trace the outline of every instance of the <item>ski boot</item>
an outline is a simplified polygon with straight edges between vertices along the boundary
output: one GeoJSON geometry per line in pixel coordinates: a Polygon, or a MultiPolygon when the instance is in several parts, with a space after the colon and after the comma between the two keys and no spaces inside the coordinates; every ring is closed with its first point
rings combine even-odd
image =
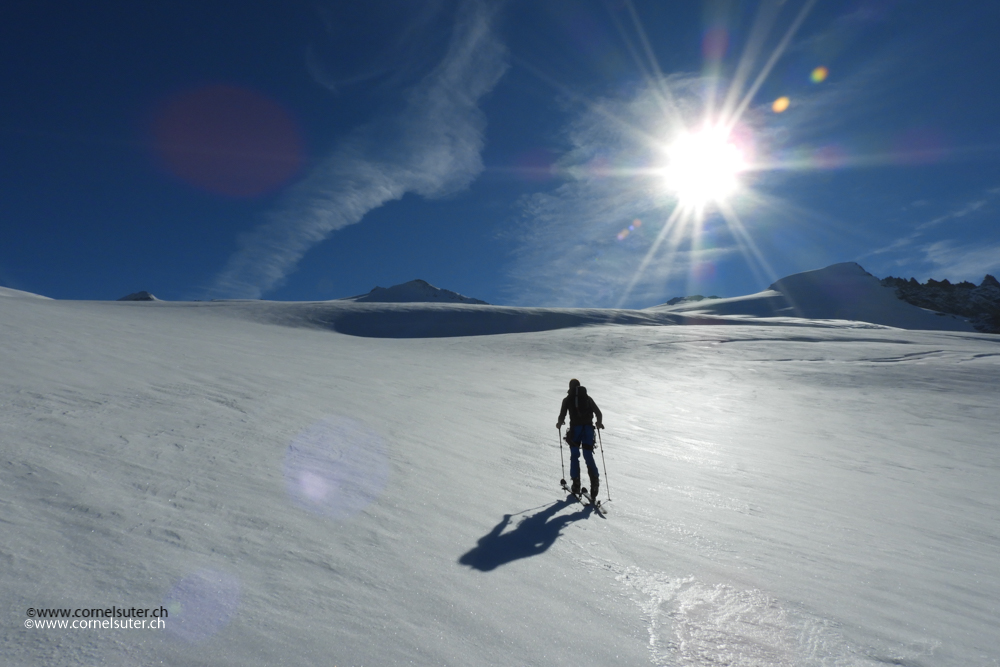
{"type": "Polygon", "coordinates": [[[590,491],[591,504],[595,506],[599,504],[598,498],[598,494],[600,485],[600,477],[591,476],[590,480],[591,484],[590,491]]]}

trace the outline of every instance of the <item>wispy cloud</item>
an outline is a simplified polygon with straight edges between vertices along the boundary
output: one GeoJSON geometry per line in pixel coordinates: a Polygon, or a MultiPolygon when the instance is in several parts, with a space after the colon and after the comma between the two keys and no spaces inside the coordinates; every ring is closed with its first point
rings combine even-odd
{"type": "Polygon", "coordinates": [[[461,4],[448,53],[440,64],[407,93],[405,108],[397,115],[380,118],[356,130],[339,148],[286,196],[284,204],[267,215],[267,221],[240,239],[239,247],[210,287],[208,297],[256,298],[279,285],[307,251],[335,231],[360,221],[368,212],[411,192],[427,197],[440,197],[466,188],[483,169],[480,154],[484,144],[485,115],[478,109],[478,101],[493,88],[506,69],[506,50],[493,31],[493,8],[485,0],[466,0],[461,4]]]}
{"type": "Polygon", "coordinates": [[[987,273],[996,276],[1000,269],[1000,242],[989,245],[978,244],[962,244],[952,241],[938,241],[922,248],[926,260],[933,268],[932,273],[938,276],[944,276],[953,281],[968,280],[978,283],[987,273]]]}
{"type": "MultiPolygon", "coordinates": [[[[961,219],[982,211],[1000,194],[1000,188],[991,188],[969,201],[959,204],[948,211],[929,220],[916,224],[911,233],[895,240],[887,245],[867,253],[864,257],[888,253],[914,247],[920,243],[928,232],[948,222],[961,219]]],[[[927,202],[921,202],[921,209],[927,202]]]]}
{"type": "MultiPolygon", "coordinates": [[[[945,214],[923,223],[917,226],[917,229],[922,231],[939,225],[950,220],[962,218],[974,213],[982,209],[989,203],[989,199],[985,198],[979,198],[961,206],[956,209],[945,214]]],[[[990,190],[985,194],[988,196],[996,191],[990,190]]]]}
{"type": "MultiPolygon", "coordinates": [[[[1000,244],[990,238],[980,238],[975,244],[953,238],[955,232],[948,223],[956,224],[965,219],[981,220],[984,214],[994,214],[995,208],[994,203],[1000,195],[1000,188],[992,187],[964,202],[953,206],[950,210],[915,225],[912,232],[859,258],[880,258],[887,270],[903,271],[920,279],[928,278],[978,281],[987,273],[1000,271],[1000,244]],[[943,233],[950,238],[941,238],[943,233]]],[[[920,210],[926,206],[926,202],[921,202],[920,210]]],[[[959,236],[968,237],[965,232],[959,236]]]]}

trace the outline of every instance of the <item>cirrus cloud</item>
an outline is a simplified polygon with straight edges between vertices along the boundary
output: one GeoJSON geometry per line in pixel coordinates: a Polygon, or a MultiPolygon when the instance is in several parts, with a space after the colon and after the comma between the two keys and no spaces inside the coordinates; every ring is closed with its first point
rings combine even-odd
{"type": "Polygon", "coordinates": [[[407,92],[405,108],[396,115],[385,115],[357,129],[318,167],[286,195],[284,203],[267,215],[265,222],[239,239],[239,246],[207,292],[210,297],[257,298],[278,286],[310,248],[327,238],[334,231],[358,222],[370,211],[411,192],[429,198],[444,196],[467,187],[483,169],[480,153],[484,145],[485,116],[478,107],[479,100],[494,87],[507,68],[505,48],[493,31],[494,6],[483,0],[466,0],[460,7],[448,54],[431,72],[407,92]]]}

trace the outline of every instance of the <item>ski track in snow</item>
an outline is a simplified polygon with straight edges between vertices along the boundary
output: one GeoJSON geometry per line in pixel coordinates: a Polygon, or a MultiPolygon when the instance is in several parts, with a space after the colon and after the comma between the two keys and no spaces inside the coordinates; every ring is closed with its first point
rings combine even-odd
{"type": "Polygon", "coordinates": [[[832,622],[786,609],[776,600],[759,590],[738,588],[722,583],[709,584],[692,577],[671,576],[661,572],[649,572],[635,566],[624,566],[618,563],[581,559],[593,571],[610,573],[641,612],[648,631],[648,649],[650,662],[658,667],[814,667],[875,667],[879,665],[920,665],[940,643],[925,646],[897,647],[894,654],[879,656],[865,655],[850,646],[832,622]]]}

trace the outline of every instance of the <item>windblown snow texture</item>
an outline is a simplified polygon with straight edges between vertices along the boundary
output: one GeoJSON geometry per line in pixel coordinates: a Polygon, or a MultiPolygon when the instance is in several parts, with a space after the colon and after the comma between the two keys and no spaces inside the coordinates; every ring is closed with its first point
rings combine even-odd
{"type": "MultiPolygon", "coordinates": [[[[917,666],[995,665],[1000,652],[997,630],[998,570],[1000,338],[978,333],[902,330],[862,322],[632,311],[632,320],[596,310],[514,309],[462,304],[53,301],[7,290],[0,300],[0,598],[0,633],[5,665],[544,665],[917,666]],[[571,503],[558,486],[560,448],[554,422],[569,377],[581,379],[604,410],[605,489],[613,493],[615,512],[607,522],[571,503]],[[112,607],[168,608],[166,631],[26,628],[26,609],[112,607]],[[394,338],[342,334],[343,317],[364,329],[365,312],[409,332],[394,338]],[[526,327],[539,329],[508,335],[454,335],[526,327]],[[728,326],[670,326],[699,320],[728,326]]],[[[806,288],[782,281],[801,308],[806,288]]]]}

